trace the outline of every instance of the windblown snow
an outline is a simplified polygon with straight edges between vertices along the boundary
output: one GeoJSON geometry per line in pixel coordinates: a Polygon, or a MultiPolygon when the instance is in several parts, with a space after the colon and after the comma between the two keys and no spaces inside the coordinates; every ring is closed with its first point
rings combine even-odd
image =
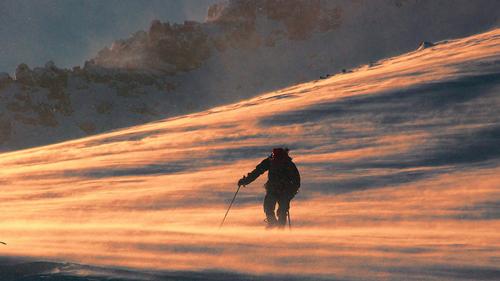
{"type": "MultiPolygon", "coordinates": [[[[1,211],[0,216],[0,239],[8,244],[1,247],[1,255],[114,267],[136,270],[136,278],[153,279],[166,272],[188,272],[177,276],[179,280],[198,280],[202,275],[219,280],[276,280],[294,277],[300,280],[423,280],[492,279],[499,276],[500,175],[500,28],[462,39],[439,42],[427,48],[359,67],[349,72],[271,92],[251,99],[201,112],[48,146],[0,154],[1,211]],[[217,229],[236,187],[237,180],[267,156],[271,147],[288,146],[303,178],[302,189],[291,205],[293,231],[264,231],[262,219],[263,178],[241,190],[222,230],[217,229]]],[[[92,267],[47,263],[30,273],[56,272],[83,276],[105,274],[92,267]]]]}

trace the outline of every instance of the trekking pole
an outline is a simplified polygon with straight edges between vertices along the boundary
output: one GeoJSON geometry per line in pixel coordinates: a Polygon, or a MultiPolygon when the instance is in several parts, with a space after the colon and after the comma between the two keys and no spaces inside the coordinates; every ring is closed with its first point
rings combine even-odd
{"type": "Polygon", "coordinates": [[[288,218],[289,230],[291,230],[291,222],[290,211],[288,210],[287,214],[288,218]]]}
{"type": "Polygon", "coordinates": [[[241,186],[239,185],[238,184],[238,188],[229,206],[221,223],[219,227],[220,228],[222,227],[224,223],[230,209],[239,191],[241,186]]]}

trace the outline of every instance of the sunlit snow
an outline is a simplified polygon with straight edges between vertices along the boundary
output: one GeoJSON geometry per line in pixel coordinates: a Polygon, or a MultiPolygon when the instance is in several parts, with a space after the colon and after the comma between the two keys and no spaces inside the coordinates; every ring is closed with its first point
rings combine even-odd
{"type": "Polygon", "coordinates": [[[146,270],[217,270],[245,274],[297,275],[312,278],[350,279],[453,280],[458,276],[474,279],[490,279],[499,272],[500,136],[500,28],[460,40],[452,40],[325,79],[298,85],[237,103],[190,115],[169,119],[68,142],[0,155],[1,212],[0,225],[1,255],[146,270]],[[287,146],[303,177],[302,188],[291,206],[292,231],[265,231],[262,207],[264,177],[241,190],[223,228],[217,229],[236,187],[237,180],[256,166],[276,146],[287,146]]]}

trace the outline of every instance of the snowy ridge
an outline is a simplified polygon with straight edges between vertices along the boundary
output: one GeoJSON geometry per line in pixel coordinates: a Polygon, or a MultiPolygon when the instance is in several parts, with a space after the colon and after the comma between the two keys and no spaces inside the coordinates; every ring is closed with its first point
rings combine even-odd
{"type": "MultiPolygon", "coordinates": [[[[112,270],[117,267],[133,271],[139,280],[163,280],[151,271],[183,272],[179,280],[199,280],[204,278],[240,280],[289,280],[285,273],[301,280],[421,280],[494,279],[500,272],[497,261],[499,217],[500,129],[500,28],[488,32],[461,39],[444,41],[427,48],[359,67],[351,72],[297,85],[250,99],[200,112],[52,145],[0,154],[0,174],[2,210],[0,214],[0,232],[6,244],[1,253],[13,257],[28,256],[38,259],[73,262],[111,268],[101,274],[116,277],[132,274],[112,270]],[[262,178],[242,190],[222,230],[217,229],[240,176],[255,166],[275,145],[287,145],[302,175],[303,185],[291,208],[293,232],[265,231],[262,224],[262,178]]],[[[76,278],[94,278],[97,268],[73,265],[74,271],[63,271],[76,278]]],[[[47,277],[59,278],[66,273],[48,272],[47,277]]],[[[48,264],[53,268],[69,269],[60,265],[48,264]]]]}
{"type": "Polygon", "coordinates": [[[73,139],[106,131],[193,112],[255,96],[264,92],[315,79],[363,64],[374,63],[379,59],[416,49],[421,41],[434,41],[473,34],[498,25],[498,0],[456,1],[451,6],[449,1],[397,1],[393,0],[373,1],[364,0],[358,1],[257,1],[233,0],[209,9],[206,23],[189,22],[174,24],[153,21],[149,30],[136,32],[129,38],[118,40],[111,46],[102,50],[82,67],[60,69],[50,62],[45,66],[32,68],[20,63],[14,79],[6,74],[0,74],[0,151],[7,151],[73,139]]]}

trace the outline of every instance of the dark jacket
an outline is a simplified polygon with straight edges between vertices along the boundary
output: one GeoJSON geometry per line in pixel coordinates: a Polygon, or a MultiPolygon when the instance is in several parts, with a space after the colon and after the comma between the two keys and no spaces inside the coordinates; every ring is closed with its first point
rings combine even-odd
{"type": "Polygon", "coordinates": [[[290,157],[279,161],[272,159],[272,157],[268,157],[261,162],[256,168],[240,181],[241,184],[248,185],[265,172],[268,171],[268,180],[265,187],[268,192],[279,192],[277,193],[286,192],[295,195],[300,187],[300,173],[290,157]]]}

